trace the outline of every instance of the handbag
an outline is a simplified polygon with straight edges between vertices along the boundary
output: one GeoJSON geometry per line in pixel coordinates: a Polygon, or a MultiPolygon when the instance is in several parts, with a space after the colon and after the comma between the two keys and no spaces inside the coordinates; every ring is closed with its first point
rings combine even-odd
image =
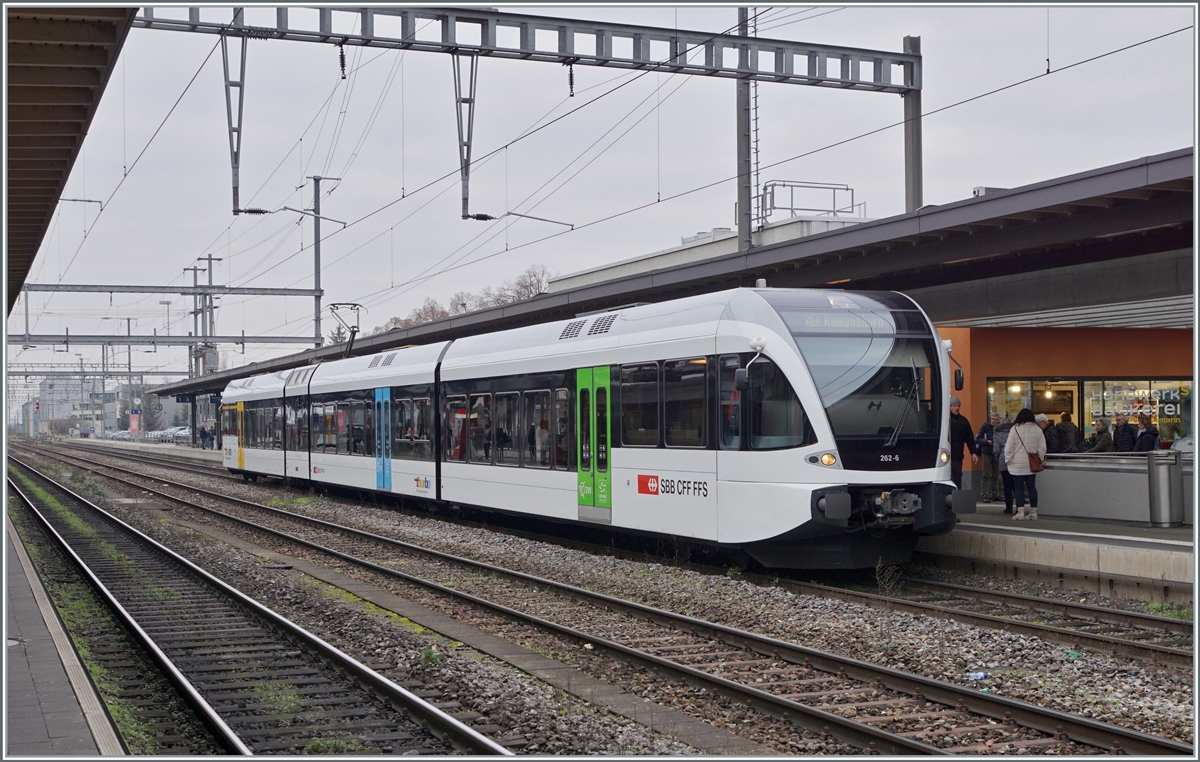
{"type": "Polygon", "coordinates": [[[1014,433],[1017,433],[1018,438],[1021,442],[1022,448],[1026,451],[1028,458],[1029,466],[1031,473],[1038,473],[1044,470],[1044,469],[1041,457],[1035,452],[1029,452],[1024,444],[1023,439],[1014,427],[1014,433]]]}

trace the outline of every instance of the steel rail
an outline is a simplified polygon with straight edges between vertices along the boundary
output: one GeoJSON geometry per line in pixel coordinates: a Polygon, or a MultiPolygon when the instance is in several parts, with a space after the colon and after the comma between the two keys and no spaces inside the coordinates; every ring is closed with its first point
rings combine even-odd
{"type": "MultiPolygon", "coordinates": [[[[383,676],[377,673],[330,644],[233,587],[99,507],[20,460],[9,456],[14,461],[64,492],[102,517],[174,561],[250,611],[303,642],[331,663],[349,673],[366,685],[401,705],[412,714],[425,722],[432,732],[448,741],[456,748],[467,753],[513,756],[512,752],[383,676]]],[[[156,490],[149,490],[166,497],[171,497],[156,490]]],[[[92,471],[102,476],[106,474],[92,471]]]]}
{"type": "Polygon", "coordinates": [[[251,751],[154,641],[107,587],[77,554],[37,508],[31,498],[24,493],[12,478],[7,478],[9,489],[30,511],[44,530],[87,579],[94,589],[161,669],[164,675],[176,688],[197,713],[199,717],[225,749],[234,754],[251,755],[251,751]]]}
{"type": "Polygon", "coordinates": [[[54,447],[70,450],[74,450],[107,457],[112,457],[155,465],[183,470],[198,474],[231,480],[241,481],[241,478],[231,473],[222,466],[208,466],[198,463],[173,461],[138,452],[134,453],[120,450],[107,449],[102,446],[97,446],[62,444],[57,443],[46,449],[53,451],[54,447]]]}
{"type": "Polygon", "coordinates": [[[1156,644],[1144,643],[1118,637],[1029,622],[991,614],[979,613],[933,603],[914,601],[813,583],[782,579],[778,583],[802,593],[825,598],[832,598],[874,607],[953,620],[993,629],[999,629],[1068,644],[1084,643],[1108,651],[1114,651],[1126,656],[1179,666],[1192,666],[1194,662],[1193,652],[1156,644]]]}
{"type": "MultiPolygon", "coordinates": [[[[808,664],[832,673],[840,672],[866,682],[878,682],[891,689],[1001,720],[1013,720],[1018,724],[1095,747],[1133,754],[1180,754],[1194,757],[1194,748],[1186,744],[889,668],[675,613],[393,539],[175,482],[176,487],[218,499],[458,564],[517,578],[589,603],[697,635],[713,638],[793,663],[808,664]]],[[[387,575],[399,578],[554,630],[621,655],[698,680],[718,685],[767,713],[834,736],[865,749],[871,742],[862,743],[862,724],[785,699],[559,625],[462,592],[367,561],[149,487],[100,472],[96,473],[183,504],[387,575]],[[796,714],[823,722],[820,728],[797,720],[796,714]]],[[[904,741],[891,751],[878,744],[873,748],[882,753],[945,753],[937,748],[882,731],[871,730],[904,741]]],[[[152,477],[140,476],[161,483],[171,483],[152,477]]]]}
{"type": "Polygon", "coordinates": [[[972,597],[987,602],[1007,604],[1053,613],[1058,613],[1080,618],[1097,620],[1113,624],[1169,630],[1173,632],[1191,635],[1194,630],[1194,621],[1086,604],[1036,597],[1004,591],[993,590],[905,576],[903,580],[918,587],[967,593],[972,597]]]}

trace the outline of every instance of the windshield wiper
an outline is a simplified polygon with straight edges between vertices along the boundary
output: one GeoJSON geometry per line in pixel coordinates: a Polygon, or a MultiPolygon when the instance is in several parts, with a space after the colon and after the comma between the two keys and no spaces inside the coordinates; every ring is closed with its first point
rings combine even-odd
{"type": "Polygon", "coordinates": [[[910,355],[910,362],[912,373],[912,386],[910,391],[905,397],[904,403],[895,423],[893,425],[893,431],[887,442],[885,443],[884,448],[888,449],[896,447],[903,426],[913,403],[917,401],[919,378],[914,359],[910,355]]]}

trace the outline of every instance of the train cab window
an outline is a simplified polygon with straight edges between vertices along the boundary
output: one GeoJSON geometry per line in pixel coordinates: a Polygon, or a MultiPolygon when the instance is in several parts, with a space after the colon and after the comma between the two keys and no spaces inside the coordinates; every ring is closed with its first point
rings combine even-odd
{"type": "Polygon", "coordinates": [[[350,409],[349,403],[345,402],[341,402],[334,405],[335,414],[334,418],[336,453],[340,455],[345,455],[350,453],[350,433],[349,429],[350,409]]]}
{"type": "Polygon", "coordinates": [[[739,450],[741,446],[741,392],[735,387],[735,371],[741,367],[741,359],[736,355],[720,357],[718,361],[719,391],[719,420],[720,432],[718,442],[719,448],[723,450],[739,450]]]}
{"type": "Polygon", "coordinates": [[[554,465],[556,469],[569,470],[569,456],[571,449],[569,438],[570,422],[569,389],[556,389],[554,396],[554,403],[553,416],[551,424],[554,434],[554,465]]]}
{"type": "Polygon", "coordinates": [[[444,425],[445,446],[444,451],[446,461],[466,462],[468,443],[468,417],[467,398],[459,396],[447,398],[444,425]]]}
{"type": "Polygon", "coordinates": [[[702,357],[698,358],[663,362],[663,380],[665,425],[665,442],[668,447],[705,447],[707,443],[707,420],[708,416],[707,397],[707,359],[702,357]]]}
{"type": "Polygon", "coordinates": [[[488,464],[492,463],[492,401],[490,393],[470,396],[469,427],[469,461],[473,463],[488,464]]]}
{"type": "Polygon", "coordinates": [[[802,446],[815,443],[816,438],[798,398],[786,377],[774,362],[761,356],[749,366],[749,387],[748,400],[750,437],[749,442],[753,450],[770,450],[802,446]]]}
{"type": "Polygon", "coordinates": [[[659,441],[659,398],[658,389],[659,369],[657,363],[621,366],[620,373],[621,394],[621,414],[622,446],[657,446],[659,441]]]}
{"type": "Polygon", "coordinates": [[[550,468],[552,464],[552,440],[554,435],[551,425],[551,395],[549,391],[524,392],[523,441],[523,455],[525,467],[534,468],[550,468]]]}
{"type": "Polygon", "coordinates": [[[503,393],[495,396],[494,434],[495,460],[496,465],[516,466],[520,464],[519,393],[503,393]]]}

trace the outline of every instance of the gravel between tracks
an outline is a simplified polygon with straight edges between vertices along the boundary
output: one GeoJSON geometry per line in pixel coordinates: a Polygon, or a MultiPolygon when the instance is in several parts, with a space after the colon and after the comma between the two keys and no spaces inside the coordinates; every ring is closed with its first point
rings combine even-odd
{"type": "MultiPolygon", "coordinates": [[[[979,688],[1013,698],[1191,744],[1194,718],[1191,671],[1146,666],[1130,660],[1092,652],[1073,658],[1064,647],[1025,636],[907,614],[880,611],[852,603],[794,594],[776,587],[760,587],[735,578],[712,577],[659,564],[647,564],[591,554],[503,534],[336,499],[317,498],[309,502],[288,504],[288,509],[422,545],[729,625],[930,677],[979,688]],[[989,672],[984,681],[968,681],[971,672],[989,672]]],[[[160,475],[256,501],[301,498],[303,494],[174,472],[164,472],[160,475]]],[[[1029,587],[992,579],[993,588],[1029,593],[1029,587]]]]}

